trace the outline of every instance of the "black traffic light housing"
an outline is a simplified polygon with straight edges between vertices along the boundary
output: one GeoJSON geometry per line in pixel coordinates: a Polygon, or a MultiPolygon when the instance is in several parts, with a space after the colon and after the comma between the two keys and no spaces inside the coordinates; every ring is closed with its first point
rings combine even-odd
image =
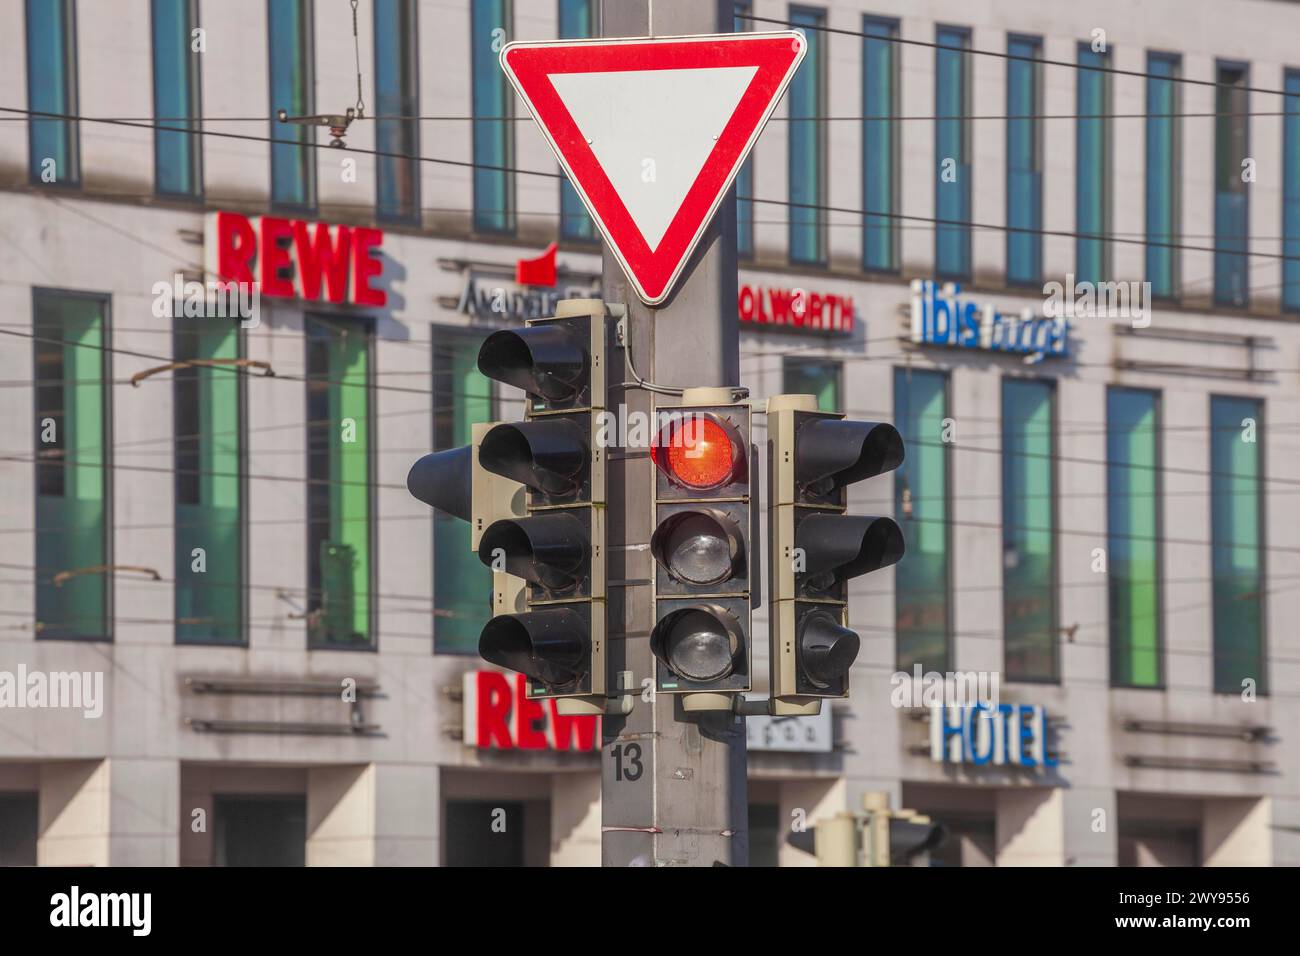
{"type": "Polygon", "coordinates": [[[521,607],[493,617],[481,632],[479,650],[485,660],[526,675],[529,698],[558,698],[565,713],[604,712],[608,684],[606,662],[605,452],[598,440],[598,419],[606,404],[606,356],[612,346],[613,327],[600,300],[565,300],[558,304],[556,317],[528,321],[524,328],[495,331],[481,346],[477,365],[484,375],[527,392],[524,421],[497,424],[482,436],[477,462],[481,469],[524,486],[522,513],[500,517],[485,528],[476,546],[479,558],[490,567],[525,582],[521,607]]]}
{"type": "Polygon", "coordinates": [[[752,688],[751,616],[760,594],[754,572],[754,451],[751,442],[750,405],[731,403],[731,389],[693,389],[684,394],[681,406],[659,407],[651,453],[655,466],[655,528],[649,545],[655,561],[655,620],[650,643],[656,659],[656,687],[659,692],[682,694],[686,710],[732,709],[734,696],[752,688]]]}
{"type": "Polygon", "coordinates": [[[848,624],[848,579],[897,563],[905,552],[902,531],[891,518],[847,514],[847,486],[897,468],[905,457],[902,440],[892,425],[848,420],[844,415],[817,411],[813,395],[780,395],[768,399],[769,463],[769,553],[771,580],[770,650],[772,714],[818,713],[821,699],[848,697],[850,669],[860,650],[860,638],[848,624]]]}

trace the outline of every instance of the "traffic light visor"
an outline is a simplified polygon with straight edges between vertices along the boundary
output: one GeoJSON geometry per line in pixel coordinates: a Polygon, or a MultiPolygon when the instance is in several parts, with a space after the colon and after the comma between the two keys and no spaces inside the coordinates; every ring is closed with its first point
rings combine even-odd
{"type": "Polygon", "coordinates": [[[466,521],[471,521],[472,467],[473,448],[467,445],[447,450],[424,455],[409,469],[407,480],[408,491],[417,499],[437,509],[466,521]]]}
{"type": "Polygon", "coordinates": [[[568,329],[557,325],[539,325],[520,329],[501,330],[493,333],[482,344],[478,358],[478,368],[488,377],[519,388],[544,401],[565,402],[576,398],[586,378],[588,361],[587,351],[574,341],[568,329]]]}
{"type": "Polygon", "coordinates": [[[520,673],[549,687],[565,685],[578,680],[588,640],[585,636],[588,625],[579,614],[569,608],[548,608],[543,610],[496,616],[489,621],[480,635],[479,653],[486,661],[520,673]]]}

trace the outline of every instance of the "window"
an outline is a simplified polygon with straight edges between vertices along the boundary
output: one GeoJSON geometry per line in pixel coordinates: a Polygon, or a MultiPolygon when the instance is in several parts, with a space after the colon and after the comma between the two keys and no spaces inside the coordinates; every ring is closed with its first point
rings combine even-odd
{"type": "Polygon", "coordinates": [[[1240,694],[1248,678],[1258,693],[1267,693],[1265,643],[1264,507],[1263,502],[1262,401],[1246,398],[1215,396],[1211,397],[1211,459],[1214,687],[1217,693],[1240,694]]]}
{"type": "Polygon", "coordinates": [[[782,843],[783,829],[779,804],[773,803],[748,803],[749,867],[778,867],[780,850],[782,843]]]}
{"type": "MultiPolygon", "coordinates": [[[[242,603],[244,544],[242,466],[243,390],[237,368],[197,365],[175,370],[173,378],[175,453],[175,634],[177,643],[243,643],[242,603]]],[[[211,318],[175,318],[174,323],[174,360],[228,361],[240,358],[239,325],[211,318]]]]}
{"type": "Polygon", "coordinates": [[[192,49],[192,32],[198,23],[197,0],[153,0],[152,9],[153,53],[153,92],[156,129],[154,137],[155,188],[162,195],[196,198],[202,193],[200,122],[201,112],[199,54],[192,49]]]}
{"type": "Polygon", "coordinates": [[[420,202],[419,123],[413,119],[392,119],[383,117],[414,117],[419,115],[417,31],[416,5],[414,0],[374,0],[375,97],[376,101],[376,149],[381,153],[400,154],[377,157],[377,215],[381,220],[419,224],[421,218],[420,202]]]}
{"type": "Polygon", "coordinates": [[[215,795],[213,834],[214,865],[221,867],[300,867],[306,865],[307,801],[305,797],[294,795],[215,795]]]}
{"type": "Polygon", "coordinates": [[[1284,88],[1289,95],[1284,98],[1283,140],[1284,159],[1283,188],[1283,254],[1288,257],[1283,263],[1283,307],[1289,311],[1300,311],[1300,70],[1287,70],[1284,88]]]}
{"type": "Polygon", "coordinates": [[[107,460],[109,446],[107,300],[101,297],[37,290],[34,299],[34,343],[36,495],[36,616],[39,638],[111,640],[110,617],[111,573],[101,569],[109,564],[110,502],[107,460]],[[64,579],[57,574],[76,571],[86,572],[64,579]]]}
{"type": "Polygon", "coordinates": [[[899,141],[898,103],[899,95],[897,45],[898,21],[865,17],[863,23],[863,102],[864,106],[863,141],[863,267],[870,270],[893,271],[898,268],[897,247],[897,196],[899,141]]]}
{"type": "MultiPolygon", "coordinates": [[[[36,112],[75,115],[79,109],[74,0],[26,0],[27,96],[29,109],[36,112]]],[[[29,175],[32,182],[78,185],[80,181],[79,130],[77,120],[29,117],[29,175]]]]}
{"type": "MultiPolygon", "coordinates": [[[[570,181],[566,177],[560,179],[561,211],[560,235],[564,239],[593,243],[597,238],[593,221],[570,181]]],[[[588,38],[596,35],[598,11],[595,0],[559,0],[559,16],[560,38],[565,39],[575,39],[588,38]]]]}
{"type": "Polygon", "coordinates": [[[1247,65],[1221,63],[1217,65],[1215,140],[1215,303],[1245,308],[1249,301],[1248,248],[1248,231],[1249,227],[1246,167],[1249,155],[1249,71],[1247,65]]]}
{"type": "Polygon", "coordinates": [[[370,332],[360,322],[306,315],[307,389],[309,644],[314,647],[372,647],[372,548],[370,364],[370,332]]]}
{"type": "MultiPolygon", "coordinates": [[[[492,572],[473,556],[469,523],[434,510],[434,560],[435,650],[439,653],[477,654],[479,635],[491,614],[492,572]]],[[[433,450],[451,449],[472,442],[472,424],[494,419],[493,384],[476,366],[480,341],[436,328],[433,349],[433,450]]]]}
{"type": "Polygon", "coordinates": [[[1007,153],[1006,214],[1008,229],[1006,240],[1007,283],[1021,285],[1040,285],[1042,278],[1041,232],[1042,228],[1042,162],[1040,114],[1041,107],[1041,39],[1013,36],[1008,40],[1006,149],[1007,153]]]}
{"type": "Polygon", "coordinates": [[[823,11],[792,7],[789,16],[796,29],[802,27],[808,46],[803,64],[795,74],[788,88],[789,200],[793,205],[789,209],[789,258],[792,263],[818,265],[825,261],[823,205],[826,197],[824,98],[826,76],[825,37],[818,28],[824,24],[823,11]]]}
{"type": "Polygon", "coordinates": [[[38,792],[0,792],[0,867],[34,867],[38,865],[39,797],[38,792]]]}
{"type": "Polygon", "coordinates": [[[1179,241],[1180,169],[1180,122],[1177,114],[1181,101],[1179,92],[1180,58],[1170,54],[1152,53],[1148,55],[1146,145],[1146,273],[1153,295],[1165,298],[1178,297],[1179,269],[1178,251],[1170,246],[1179,241]]]}
{"type": "Polygon", "coordinates": [[[314,126],[280,123],[276,118],[278,111],[283,110],[290,116],[311,115],[314,111],[313,25],[312,4],[305,0],[277,0],[268,4],[271,138],[278,141],[271,146],[272,184],[272,202],[281,207],[309,211],[315,208],[315,158],[313,154],[314,126]]]}
{"type": "Polygon", "coordinates": [[[918,662],[925,671],[950,671],[950,597],[948,467],[947,445],[942,439],[947,410],[947,378],[946,373],[896,368],[894,376],[894,418],[907,450],[906,460],[895,474],[895,512],[908,546],[895,574],[897,654],[898,668],[910,672],[918,662]]]}
{"type": "Polygon", "coordinates": [[[1112,387],[1107,394],[1107,499],[1111,685],[1155,688],[1161,684],[1160,560],[1159,556],[1160,516],[1159,395],[1152,391],[1112,387]]]}
{"type": "Polygon", "coordinates": [[[970,93],[969,30],[940,26],[937,31],[935,137],[936,163],[936,218],[949,224],[935,226],[936,270],[942,278],[969,278],[971,271],[970,232],[972,171],[969,114],[970,93]]]}
{"type": "Polygon", "coordinates": [[[1049,381],[1004,379],[1002,385],[1002,501],[1004,646],[1006,678],[1013,680],[1054,681],[1059,677],[1057,656],[1056,569],[1056,546],[1054,500],[1054,387],[1049,381]]]}
{"type": "Polygon", "coordinates": [[[786,357],[783,362],[783,394],[811,394],[817,397],[818,409],[824,412],[840,412],[840,394],[841,362],[817,359],[801,359],[786,357]]]}
{"type": "Polygon", "coordinates": [[[1109,248],[1105,237],[1109,224],[1109,136],[1110,120],[1106,116],[1109,112],[1108,54],[1095,52],[1087,42],[1078,44],[1078,65],[1085,68],[1076,71],[1076,277],[1080,281],[1097,282],[1104,281],[1109,270],[1109,248]]]}
{"type": "MultiPolygon", "coordinates": [[[[754,204],[752,200],[754,186],[753,173],[753,153],[742,165],[735,182],[737,234],[737,255],[743,259],[753,259],[755,250],[754,243],[754,204]]],[[[747,1],[734,3],[733,32],[743,32],[749,29],[749,21],[741,18],[752,12],[751,4],[747,1]]]]}
{"type": "Polygon", "coordinates": [[[473,170],[474,229],[484,232],[511,234],[514,230],[514,179],[512,173],[503,168],[482,168],[480,166],[510,167],[513,159],[513,125],[510,121],[512,98],[505,75],[497,61],[503,37],[509,38],[511,30],[511,6],[509,0],[471,0],[471,39],[473,130],[473,162],[481,165],[473,170]]]}

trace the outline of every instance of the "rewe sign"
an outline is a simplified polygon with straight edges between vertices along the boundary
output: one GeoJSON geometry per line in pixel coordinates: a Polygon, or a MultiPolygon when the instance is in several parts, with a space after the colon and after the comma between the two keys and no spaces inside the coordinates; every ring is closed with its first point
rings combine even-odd
{"type": "Polygon", "coordinates": [[[600,718],[593,716],[567,716],[559,714],[556,699],[533,700],[526,697],[526,676],[518,673],[507,674],[495,671],[470,671],[463,675],[464,742],[470,747],[509,750],[547,750],[593,752],[600,749],[600,718]]]}
{"type": "Polygon", "coordinates": [[[205,231],[206,268],[216,280],[226,283],[259,283],[261,296],[374,307],[386,306],[386,291],[373,285],[384,269],[379,250],[383,240],[383,230],[265,216],[247,217],[237,213],[222,211],[208,215],[205,231]]]}

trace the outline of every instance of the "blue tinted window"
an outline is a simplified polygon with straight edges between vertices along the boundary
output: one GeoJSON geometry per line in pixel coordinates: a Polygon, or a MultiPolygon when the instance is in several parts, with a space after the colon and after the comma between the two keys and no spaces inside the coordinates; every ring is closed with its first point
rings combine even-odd
{"type": "MultiPolygon", "coordinates": [[[[825,165],[823,107],[826,68],[824,50],[824,35],[818,29],[805,29],[804,34],[809,45],[804,61],[792,80],[786,95],[789,106],[789,199],[794,205],[789,208],[789,260],[796,263],[819,264],[824,260],[823,235],[823,210],[807,207],[824,205],[825,189],[825,165]]],[[[815,27],[824,24],[824,12],[791,7],[790,18],[796,26],[815,27]]]]}
{"type": "Polygon", "coordinates": [[[1148,58],[1146,141],[1146,272],[1154,295],[1169,298],[1177,296],[1178,270],[1177,250],[1163,244],[1177,244],[1179,235],[1179,120],[1176,115],[1180,101],[1178,91],[1179,57],[1165,54],[1151,54],[1148,58]]]}
{"type": "Polygon", "coordinates": [[[412,222],[420,222],[420,192],[419,125],[415,119],[391,119],[385,117],[414,117],[419,113],[416,3],[412,0],[374,0],[375,109],[376,113],[376,150],[394,155],[377,157],[377,213],[381,219],[412,222]]]}
{"type": "Polygon", "coordinates": [[[897,100],[898,63],[896,53],[897,22],[866,18],[863,27],[863,107],[863,266],[868,269],[889,271],[897,268],[897,241],[896,198],[898,142],[897,100]]]}
{"type": "Polygon", "coordinates": [[[1249,156],[1249,117],[1248,68],[1243,65],[1219,63],[1217,70],[1215,137],[1215,287],[1214,296],[1217,303],[1239,307],[1247,307],[1249,298],[1248,249],[1248,198],[1244,164],[1249,156]]]}
{"type": "Polygon", "coordinates": [[[290,116],[311,115],[314,110],[314,84],[311,5],[307,0],[276,0],[269,4],[269,61],[272,139],[281,140],[271,146],[272,178],[272,200],[276,205],[309,209],[315,206],[315,165],[313,153],[314,127],[281,123],[276,120],[277,111],[283,110],[290,116]]]}
{"type": "MultiPolygon", "coordinates": [[[[75,9],[73,0],[26,0],[27,89],[29,109],[36,112],[75,115],[78,109],[75,26],[75,9]]],[[[31,181],[75,185],[80,181],[79,154],[79,127],[74,120],[29,117],[29,172],[31,181]]]]}
{"type": "Polygon", "coordinates": [[[1007,81],[1007,114],[1009,118],[1006,125],[1007,145],[1007,224],[1009,228],[1006,239],[1007,281],[1019,284],[1037,284],[1041,282],[1042,174],[1039,121],[1040,73],[1041,42],[1037,39],[1012,37],[1008,42],[1007,81]]]}
{"type": "MultiPolygon", "coordinates": [[[[737,234],[737,254],[743,258],[752,258],[754,254],[754,204],[749,197],[753,197],[753,154],[741,167],[735,182],[737,234]]],[[[743,32],[749,29],[749,21],[741,18],[741,14],[751,13],[750,3],[746,2],[737,2],[734,7],[733,32],[743,32]]]]}
{"type": "MultiPolygon", "coordinates": [[[[593,241],[596,237],[594,224],[572,184],[566,179],[561,179],[561,234],[563,238],[582,241],[593,241]]],[[[580,39],[594,36],[596,25],[596,15],[595,0],[559,0],[559,15],[560,37],[564,39],[580,39]]]]}
{"type": "MultiPolygon", "coordinates": [[[[1108,247],[1105,239],[1109,218],[1109,119],[1103,115],[1108,113],[1109,95],[1108,74],[1098,69],[1081,69],[1076,71],[1076,212],[1076,280],[1093,282],[1104,281],[1108,270],[1108,247]]],[[[1094,52],[1088,44],[1082,42],[1077,49],[1079,66],[1099,68],[1108,67],[1108,54],[1094,52]]]]}
{"type": "Polygon", "coordinates": [[[967,278],[971,271],[970,232],[972,175],[968,117],[969,31],[941,26],[936,35],[935,87],[936,91],[935,134],[936,218],[949,224],[936,225],[936,271],[941,277],[967,278]]]}
{"type": "MultiPolygon", "coordinates": [[[[473,162],[488,167],[511,167],[513,138],[510,95],[507,81],[498,61],[500,48],[510,35],[510,0],[471,0],[471,46],[473,125],[473,162]]],[[[473,172],[474,225],[479,231],[506,233],[514,231],[514,181],[512,173],[503,168],[475,168],[473,172]]]]}
{"type": "Polygon", "coordinates": [[[201,165],[201,139],[196,131],[200,128],[199,53],[192,49],[193,39],[191,32],[197,25],[197,0],[152,0],[154,122],[159,126],[154,135],[155,161],[155,188],[160,194],[195,197],[202,192],[201,165]]]}

